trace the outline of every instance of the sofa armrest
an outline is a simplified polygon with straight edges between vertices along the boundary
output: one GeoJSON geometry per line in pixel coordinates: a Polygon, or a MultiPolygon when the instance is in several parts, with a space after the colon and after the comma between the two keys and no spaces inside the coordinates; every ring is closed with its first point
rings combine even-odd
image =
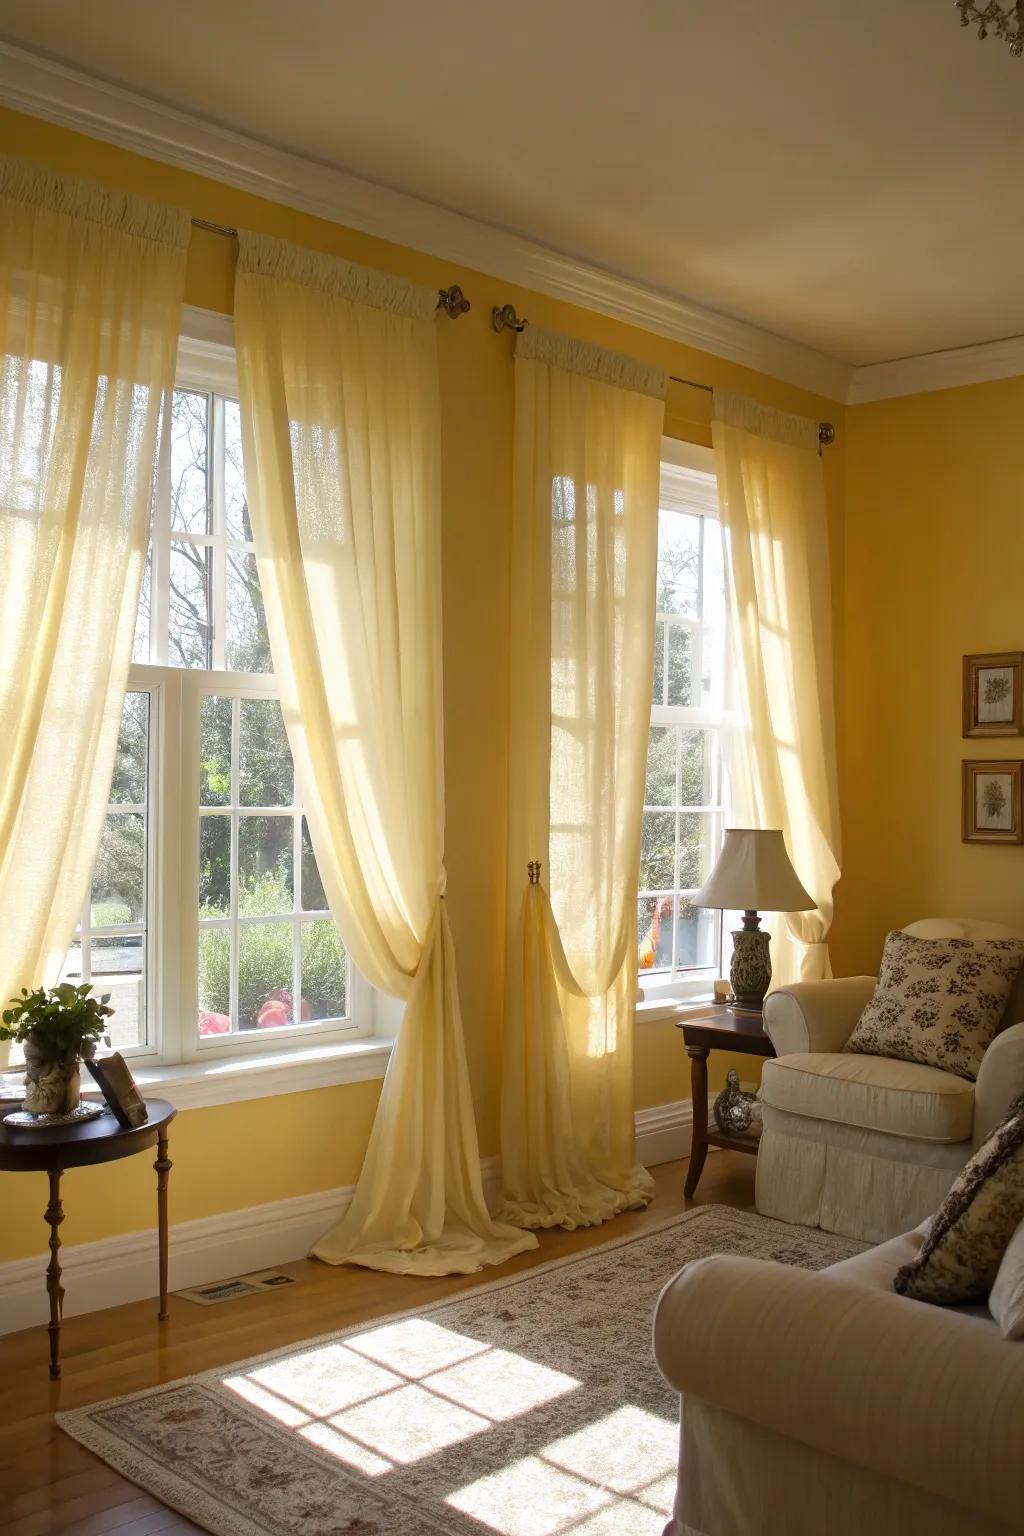
{"type": "Polygon", "coordinates": [[[976,1149],[1005,1116],[1011,1102],[1024,1091],[1024,1021],[1013,1025],[998,1034],[985,1052],[976,1082],[973,1139],[973,1144],[976,1149]]]}
{"type": "Polygon", "coordinates": [[[875,978],[867,975],[827,980],[797,983],[777,990],[766,998],[764,1008],[764,1026],[778,1056],[810,1052],[837,1052],[843,1049],[860,1015],[872,996],[876,983],[875,978]]]}
{"type": "Polygon", "coordinates": [[[920,1488],[1017,1527],[1024,1498],[1024,1472],[1020,1452],[1024,1429],[1024,1348],[1003,1340],[990,1322],[912,1300],[827,1271],[817,1274],[772,1262],[722,1255],[696,1261],[669,1283],[659,1299],[654,1326],[655,1357],[666,1380],[680,1392],[818,1451],[920,1488]]]}

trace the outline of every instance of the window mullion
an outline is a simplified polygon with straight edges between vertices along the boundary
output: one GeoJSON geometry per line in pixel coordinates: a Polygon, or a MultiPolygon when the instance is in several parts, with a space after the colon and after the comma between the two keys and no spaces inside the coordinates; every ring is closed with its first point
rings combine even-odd
{"type": "Polygon", "coordinates": [[[222,671],[226,669],[226,576],[227,572],[224,453],[225,449],[224,400],[215,394],[211,399],[211,425],[208,462],[210,466],[208,487],[211,509],[213,588],[211,596],[212,638],[212,665],[215,670],[222,671]]]}
{"type": "Polygon", "coordinates": [[[240,1028],[239,1008],[239,980],[238,976],[239,956],[238,891],[239,827],[238,809],[240,797],[239,751],[240,747],[240,699],[236,694],[232,699],[230,797],[231,812],[230,829],[229,911],[230,925],[229,986],[229,1016],[233,1033],[240,1028]]]}
{"type": "Polygon", "coordinates": [[[187,766],[195,756],[195,728],[189,706],[194,700],[194,690],[186,690],[187,677],[176,669],[169,669],[161,687],[158,807],[159,884],[156,929],[159,994],[161,999],[160,1036],[160,1058],[169,1065],[181,1061],[185,1054],[184,1023],[189,1006],[190,953],[184,871],[190,867],[190,844],[196,835],[189,798],[185,792],[187,766]]]}
{"type": "Polygon", "coordinates": [[[151,614],[150,659],[154,665],[168,666],[168,645],[170,589],[171,452],[173,391],[165,391],[161,412],[163,416],[156,481],[156,494],[152,527],[153,565],[151,575],[151,614]]]}

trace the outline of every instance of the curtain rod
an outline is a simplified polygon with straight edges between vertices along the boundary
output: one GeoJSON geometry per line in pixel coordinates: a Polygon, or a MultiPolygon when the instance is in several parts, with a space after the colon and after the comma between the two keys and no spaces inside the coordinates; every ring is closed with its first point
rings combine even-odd
{"type": "MultiPolygon", "coordinates": [[[[471,305],[459,285],[454,284],[448,287],[438,290],[438,300],[436,308],[441,309],[453,320],[470,310],[471,305]]],[[[190,219],[192,226],[225,238],[238,240],[238,229],[194,216],[190,219]]]]}
{"type": "MultiPolygon", "coordinates": [[[[529,320],[519,317],[513,305],[508,303],[503,306],[495,306],[492,310],[492,327],[498,333],[508,328],[520,334],[529,326],[529,320]]],[[[818,424],[819,455],[824,446],[829,446],[835,442],[836,431],[833,423],[825,421],[818,424]]],[[[669,381],[713,394],[715,387],[705,383],[674,375],[669,375],[669,381]]]]}

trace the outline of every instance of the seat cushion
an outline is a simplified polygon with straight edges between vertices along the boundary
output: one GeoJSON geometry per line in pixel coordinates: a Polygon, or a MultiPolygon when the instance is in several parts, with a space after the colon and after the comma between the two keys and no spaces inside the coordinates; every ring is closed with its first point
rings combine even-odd
{"type": "Polygon", "coordinates": [[[940,1069],[895,1059],[840,1053],[793,1053],[764,1063],[760,1096],[765,1104],[795,1114],[927,1141],[958,1142],[971,1138],[974,1106],[974,1083],[940,1069]]]}

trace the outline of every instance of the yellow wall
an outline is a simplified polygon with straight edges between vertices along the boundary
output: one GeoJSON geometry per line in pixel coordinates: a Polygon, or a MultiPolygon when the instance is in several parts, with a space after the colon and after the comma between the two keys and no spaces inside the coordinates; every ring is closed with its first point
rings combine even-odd
{"type": "Polygon", "coordinates": [[[973,916],[1024,928],[1024,847],[969,845],[961,843],[961,759],[1024,758],[1024,739],[961,739],[961,671],[963,654],[1024,648],[1024,514],[1020,449],[1024,380],[1020,378],[852,407],[847,412],[845,711],[841,736],[841,798],[845,851],[832,953],[839,973],[876,970],[884,933],[918,917],[973,916]]]}
{"type": "MultiPolygon", "coordinates": [[[[511,342],[490,329],[491,305],[510,301],[532,321],[663,365],[671,372],[746,393],[770,405],[836,421],[840,440],[825,456],[833,543],[838,662],[841,642],[843,411],[833,402],[599,315],[275,204],[28,117],[0,110],[0,151],[185,207],[195,216],[282,237],[438,286],[460,282],[473,309],[456,323],[438,322],[443,422],[444,675],[446,728],[448,906],[457,948],[468,1051],[484,1155],[496,1151],[505,880],[504,857],[507,755],[508,579],[513,413],[511,342]]],[[[352,1182],[358,1172],[377,1085],[356,1085],[180,1114],[173,1139],[172,1220],[178,1221],[352,1182]]],[[[69,1182],[65,1241],[76,1243],[151,1225],[149,1172],[141,1158],[115,1169],[89,1170],[69,1182]]],[[[688,1096],[688,1069],[677,1030],[652,1023],[637,1031],[636,1103],[642,1107],[688,1096]]],[[[232,310],[234,246],[222,237],[194,230],[188,268],[186,302],[227,313],[232,310]]],[[[40,1188],[26,1176],[0,1175],[0,1260],[24,1256],[43,1247],[40,1188]]],[[[667,432],[680,438],[709,443],[710,396],[672,384],[667,405],[667,432]]]]}

